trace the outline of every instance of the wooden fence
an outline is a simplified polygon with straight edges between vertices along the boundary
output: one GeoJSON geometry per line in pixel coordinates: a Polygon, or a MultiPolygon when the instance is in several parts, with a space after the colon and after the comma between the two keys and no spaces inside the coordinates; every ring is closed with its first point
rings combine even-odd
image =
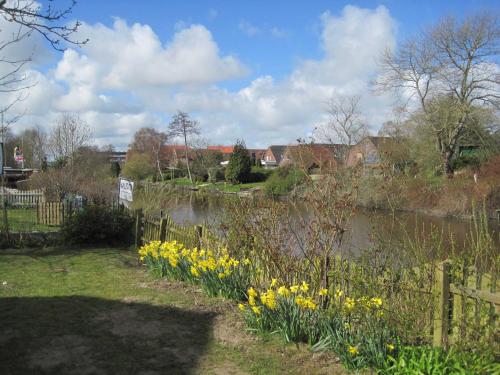
{"type": "MultiPolygon", "coordinates": [[[[409,272],[402,270],[380,276],[375,269],[368,269],[345,259],[333,258],[330,263],[328,275],[328,285],[334,290],[340,290],[349,295],[353,288],[354,279],[363,280],[378,277],[382,279],[380,285],[395,285],[395,280],[404,280],[410,272],[414,274],[419,272],[427,274],[422,279],[432,282],[424,285],[413,285],[410,289],[400,288],[396,290],[389,290],[379,291],[381,296],[389,298],[391,294],[405,293],[409,304],[416,295],[425,295],[430,302],[429,307],[429,323],[423,335],[432,337],[432,345],[446,347],[464,337],[466,325],[472,321],[479,325],[484,325],[492,332],[498,334],[498,326],[500,310],[500,296],[497,277],[482,273],[472,268],[452,271],[452,267],[450,261],[438,262],[435,268],[430,265],[423,269],[418,270],[414,269],[409,272]]],[[[191,226],[185,227],[177,224],[168,216],[160,212],[160,216],[143,215],[140,209],[136,215],[136,247],[153,240],[166,241],[176,240],[182,243],[187,247],[204,247],[213,249],[226,246],[224,241],[203,226],[191,226]]]]}
{"type": "Polygon", "coordinates": [[[435,302],[433,336],[433,345],[438,346],[447,346],[464,339],[469,335],[465,327],[472,326],[479,331],[483,327],[492,334],[499,334],[498,318],[500,313],[500,293],[498,293],[498,281],[495,274],[482,273],[473,267],[464,267],[455,270],[450,260],[437,264],[435,271],[435,302]]]}
{"type": "Polygon", "coordinates": [[[182,243],[187,247],[201,247],[218,248],[224,246],[224,242],[205,227],[201,225],[187,226],[183,226],[175,223],[171,217],[160,212],[159,215],[144,214],[139,209],[136,214],[135,234],[136,244],[137,247],[144,243],[157,240],[162,241],[177,241],[182,243]]]}
{"type": "Polygon", "coordinates": [[[0,197],[1,201],[6,201],[7,205],[11,206],[30,207],[35,207],[38,203],[45,202],[45,198],[44,194],[42,190],[35,190],[23,191],[15,189],[4,188],[0,190],[0,197]]]}
{"type": "Polygon", "coordinates": [[[71,202],[40,202],[37,206],[37,224],[41,224],[53,226],[60,226],[72,215],[73,211],[73,206],[71,202]]]}

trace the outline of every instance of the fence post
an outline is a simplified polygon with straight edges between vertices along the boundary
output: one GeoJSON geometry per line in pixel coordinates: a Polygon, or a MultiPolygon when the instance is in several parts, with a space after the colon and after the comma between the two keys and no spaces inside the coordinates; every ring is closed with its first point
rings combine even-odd
{"type": "Polygon", "coordinates": [[[448,344],[449,316],[450,312],[450,276],[451,264],[447,261],[436,264],[435,273],[436,299],[435,304],[434,317],[433,346],[438,347],[442,346],[446,348],[448,344]]]}
{"type": "Polygon", "coordinates": [[[167,222],[166,218],[163,217],[163,214],[160,219],[160,229],[159,238],[160,242],[164,242],[166,238],[166,232],[167,222]]]}
{"type": "Polygon", "coordinates": [[[136,212],[136,216],[135,235],[135,248],[137,249],[139,246],[141,241],[141,237],[142,233],[141,234],[142,222],[142,218],[143,214],[142,209],[138,209],[136,212]]]}
{"type": "Polygon", "coordinates": [[[202,241],[203,227],[200,225],[196,225],[195,228],[197,236],[198,244],[198,249],[201,249],[203,244],[202,245],[202,241]]]}

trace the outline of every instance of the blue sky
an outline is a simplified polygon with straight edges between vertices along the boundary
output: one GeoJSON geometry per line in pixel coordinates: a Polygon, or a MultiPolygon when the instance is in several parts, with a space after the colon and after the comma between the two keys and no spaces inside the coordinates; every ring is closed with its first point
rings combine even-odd
{"type": "Polygon", "coordinates": [[[37,44],[37,57],[29,72],[39,84],[31,90],[29,98],[16,107],[17,111],[27,113],[18,124],[19,129],[39,124],[49,130],[62,112],[75,112],[92,127],[96,144],[113,144],[120,149],[126,148],[136,130],[145,125],[165,130],[172,115],[177,109],[187,111],[200,122],[206,143],[229,144],[242,137],[250,147],[266,147],[271,144],[288,144],[300,137],[309,137],[315,128],[328,121],[325,104],[332,95],[362,95],[361,108],[366,121],[373,133],[391,116],[395,98],[373,94],[369,83],[379,74],[376,61],[386,48],[395,48],[401,41],[435,23],[443,16],[452,15],[461,18],[470,13],[500,11],[499,1],[299,1],[112,1],[80,0],[71,16],[83,22],[79,37],[91,39],[83,48],[70,48],[62,54],[40,48],[41,41],[33,37],[25,51],[37,44]]]}
{"type": "Polygon", "coordinates": [[[114,17],[120,17],[131,23],[137,22],[150,25],[164,42],[168,42],[179,25],[203,24],[212,32],[223,54],[229,53],[235,54],[251,68],[249,80],[265,73],[280,79],[290,72],[297,60],[320,57],[322,53],[317,43],[318,36],[321,32],[319,16],[326,11],[336,14],[347,5],[354,5],[364,8],[375,8],[380,5],[386,6],[397,23],[397,40],[402,40],[447,15],[453,15],[459,18],[468,13],[494,9],[500,10],[500,2],[496,0],[424,0],[350,1],[318,0],[310,1],[284,0],[264,1],[260,0],[244,1],[204,1],[150,0],[142,2],[130,1],[112,1],[86,0],[80,2],[73,13],[75,17],[89,23],[100,23],[112,25],[114,17]],[[251,37],[242,30],[245,25],[256,28],[255,34],[251,37]],[[269,34],[273,28],[282,32],[284,36],[273,36],[269,34]]]}

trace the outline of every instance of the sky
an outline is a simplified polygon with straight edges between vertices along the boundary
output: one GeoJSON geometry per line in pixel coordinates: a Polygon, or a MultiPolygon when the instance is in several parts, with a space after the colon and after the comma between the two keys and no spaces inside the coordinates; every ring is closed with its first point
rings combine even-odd
{"type": "MultiPolygon", "coordinates": [[[[233,144],[236,139],[243,139],[249,147],[265,148],[272,144],[289,144],[312,135],[314,129],[328,121],[327,102],[334,95],[361,95],[361,112],[374,135],[383,123],[390,119],[396,97],[374,94],[371,84],[379,72],[377,61],[384,50],[396,48],[398,44],[448,15],[460,18],[469,13],[500,11],[500,2],[475,0],[435,1],[281,1],[155,1],[81,0],[68,20],[77,19],[83,23],[74,38],[90,41],[82,47],[69,45],[64,52],[55,51],[36,35],[7,52],[20,57],[33,50],[33,62],[25,67],[30,79],[36,83],[24,100],[10,109],[8,115],[24,114],[13,127],[14,132],[37,125],[49,131],[63,112],[76,113],[91,127],[95,143],[99,145],[113,144],[118,150],[125,150],[137,129],[148,126],[165,132],[172,115],[179,110],[187,112],[200,123],[202,137],[211,144],[233,144]]],[[[12,26],[0,19],[0,35],[7,35],[12,26]]],[[[62,6],[69,1],[55,0],[53,5],[62,6]]]]}

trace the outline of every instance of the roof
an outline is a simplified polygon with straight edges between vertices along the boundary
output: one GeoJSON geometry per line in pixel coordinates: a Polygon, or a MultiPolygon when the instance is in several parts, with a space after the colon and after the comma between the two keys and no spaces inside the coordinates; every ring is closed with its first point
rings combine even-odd
{"type": "Polygon", "coordinates": [[[384,143],[388,141],[393,139],[392,137],[378,136],[368,136],[364,139],[367,139],[371,141],[377,149],[384,143]]]}
{"type": "Polygon", "coordinates": [[[235,146],[223,146],[219,145],[217,146],[208,146],[207,149],[210,150],[219,151],[223,154],[229,154],[233,153],[234,147],[235,146]]]}
{"type": "Polygon", "coordinates": [[[278,164],[281,162],[282,158],[283,157],[288,146],[284,145],[271,145],[273,146],[269,146],[268,150],[269,149],[273,155],[275,159],[278,164]]]}

